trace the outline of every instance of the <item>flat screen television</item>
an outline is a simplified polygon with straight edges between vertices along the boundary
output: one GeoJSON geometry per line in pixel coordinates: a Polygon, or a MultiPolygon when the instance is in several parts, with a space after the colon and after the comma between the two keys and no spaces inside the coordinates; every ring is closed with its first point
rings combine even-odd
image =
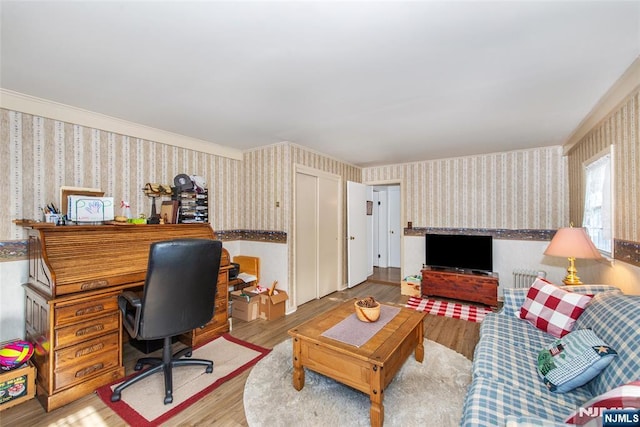
{"type": "Polygon", "coordinates": [[[480,273],[489,273],[493,271],[492,254],[492,236],[488,235],[466,235],[434,234],[426,233],[426,265],[433,268],[449,269],[454,270],[462,270],[480,273]]]}

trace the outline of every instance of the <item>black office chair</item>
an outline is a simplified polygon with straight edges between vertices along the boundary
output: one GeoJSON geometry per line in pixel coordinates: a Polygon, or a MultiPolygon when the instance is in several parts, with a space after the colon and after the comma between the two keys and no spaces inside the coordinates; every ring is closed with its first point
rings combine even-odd
{"type": "Polygon", "coordinates": [[[172,355],[172,338],[207,324],[213,318],[215,297],[217,290],[217,281],[223,244],[219,241],[204,239],[177,239],[153,243],[150,248],[147,273],[142,300],[135,292],[128,291],[121,294],[118,299],[119,307],[123,314],[123,324],[133,338],[144,340],[164,339],[162,358],[142,358],[137,361],[135,371],[141,370],[144,365],[152,365],[150,368],[127,380],[115,388],[111,397],[112,402],[119,401],[123,390],[129,386],[159,371],[164,371],[165,393],[164,404],[172,403],[172,370],[173,366],[196,365],[206,366],[206,373],[213,372],[213,362],[209,360],[195,359],[181,359],[182,356],[191,357],[192,349],[188,347],[172,355]]]}

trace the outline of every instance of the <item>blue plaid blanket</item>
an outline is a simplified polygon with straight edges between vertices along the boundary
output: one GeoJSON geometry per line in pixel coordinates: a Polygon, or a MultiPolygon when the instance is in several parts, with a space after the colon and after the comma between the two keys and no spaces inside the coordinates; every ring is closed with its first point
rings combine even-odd
{"type": "Polygon", "coordinates": [[[519,310],[526,297],[527,289],[505,289],[504,306],[500,312],[488,315],[481,325],[480,340],[475,349],[472,372],[473,379],[465,399],[461,423],[462,427],[481,426],[504,426],[515,419],[523,421],[523,425],[565,425],[563,421],[572,413],[592,398],[613,388],[637,379],[640,372],[640,296],[623,295],[617,288],[605,285],[569,286],[569,291],[595,295],[576,323],[575,329],[591,329],[602,339],[618,352],[619,356],[598,376],[583,386],[566,393],[554,393],[548,390],[538,375],[536,368],[536,359],[539,351],[554,342],[555,338],[541,331],[525,320],[519,319],[519,310]]]}

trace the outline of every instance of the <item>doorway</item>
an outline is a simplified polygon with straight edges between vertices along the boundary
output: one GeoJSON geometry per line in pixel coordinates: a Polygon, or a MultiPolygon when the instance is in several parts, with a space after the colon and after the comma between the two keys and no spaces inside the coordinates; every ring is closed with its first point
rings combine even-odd
{"type": "Polygon", "coordinates": [[[381,262],[393,271],[387,272],[399,277],[402,273],[402,212],[402,188],[400,182],[392,182],[364,184],[348,182],[347,191],[347,207],[348,249],[347,265],[348,271],[364,271],[362,279],[348,280],[348,286],[351,287],[373,276],[378,271],[381,262]],[[363,225],[367,228],[362,232],[367,236],[363,239],[352,233],[351,228],[353,224],[363,225]],[[365,249],[355,250],[356,257],[351,254],[351,245],[366,239],[365,249]],[[352,206],[354,211],[362,213],[353,217],[349,211],[352,206]],[[366,211],[358,206],[367,206],[366,211]],[[356,191],[350,192],[350,186],[356,191]],[[381,219],[383,213],[386,217],[381,219]],[[371,210],[367,207],[371,204],[371,210]]]}
{"type": "Polygon", "coordinates": [[[372,267],[383,268],[401,268],[401,243],[402,239],[401,214],[401,193],[399,184],[391,184],[389,185],[382,185],[370,186],[374,206],[371,233],[372,250],[371,253],[372,257],[371,262],[372,267]]]}

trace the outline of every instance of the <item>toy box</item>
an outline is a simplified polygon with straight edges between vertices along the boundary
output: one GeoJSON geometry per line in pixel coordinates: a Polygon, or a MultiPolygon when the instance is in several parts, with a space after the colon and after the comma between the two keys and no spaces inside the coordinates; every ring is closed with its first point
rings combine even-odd
{"type": "Polygon", "coordinates": [[[417,297],[421,297],[421,276],[408,276],[403,280],[401,282],[401,295],[405,295],[417,297]]]}
{"type": "Polygon", "coordinates": [[[7,371],[0,371],[0,411],[11,407],[30,399],[34,397],[36,386],[35,381],[36,377],[35,368],[30,361],[18,368],[7,371]]]}

